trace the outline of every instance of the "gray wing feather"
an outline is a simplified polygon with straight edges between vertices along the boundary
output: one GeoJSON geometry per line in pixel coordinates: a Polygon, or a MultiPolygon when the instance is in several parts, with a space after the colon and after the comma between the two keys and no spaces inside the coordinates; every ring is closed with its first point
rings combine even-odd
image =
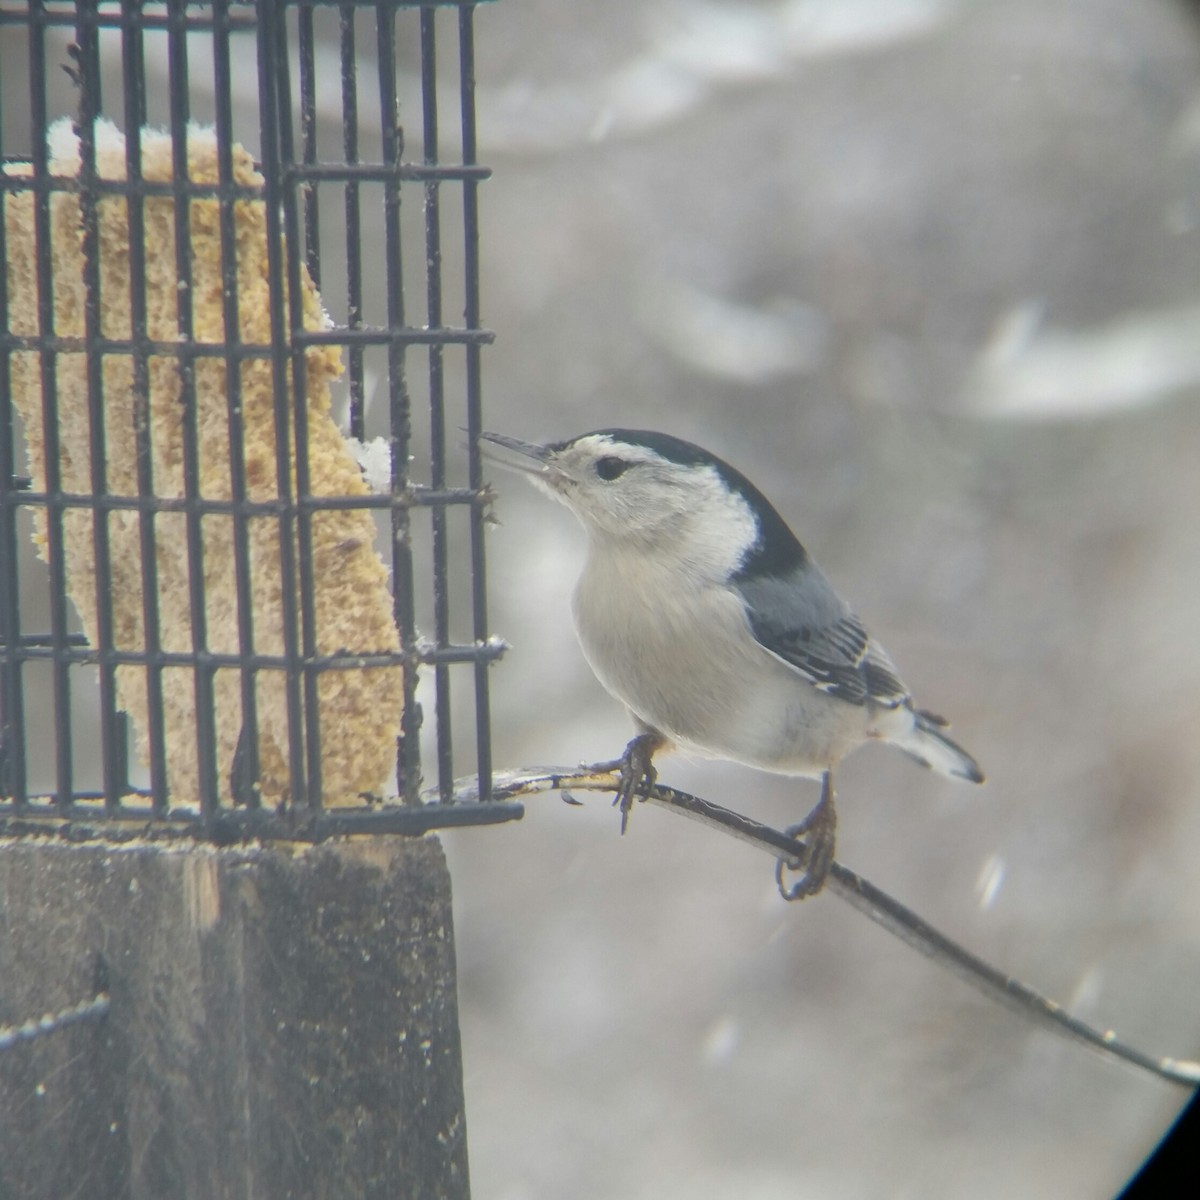
{"type": "Polygon", "coordinates": [[[745,604],[747,617],[756,640],[766,649],[796,669],[818,689],[853,704],[862,705],[868,702],[892,708],[907,702],[909,695],[887,653],[871,639],[863,624],[838,595],[820,569],[808,559],[783,577],[759,577],[733,581],[745,604]]]}

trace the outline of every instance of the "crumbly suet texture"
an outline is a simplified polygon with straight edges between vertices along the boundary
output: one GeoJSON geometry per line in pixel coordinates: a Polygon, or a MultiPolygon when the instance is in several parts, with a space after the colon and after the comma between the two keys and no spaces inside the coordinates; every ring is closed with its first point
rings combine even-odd
{"type": "MultiPolygon", "coordinates": [[[[139,495],[136,429],[146,430],[154,496],[184,498],[187,405],[194,411],[199,496],[215,501],[232,499],[229,370],[224,355],[194,356],[193,389],[185,389],[181,372],[186,360],[174,353],[151,355],[145,363],[146,385],[139,388],[132,354],[106,353],[100,370],[104,426],[104,492],[118,497],[139,495]]],[[[311,543],[317,654],[396,652],[399,648],[386,569],[374,547],[375,526],[368,511],[351,510],[314,513],[311,543]]],[[[318,682],[323,799],[326,804],[356,803],[361,792],[382,792],[394,767],[403,701],[402,667],[323,671],[318,682]]],[[[246,197],[234,203],[239,340],[263,353],[242,360],[238,370],[245,491],[252,502],[279,498],[268,269],[268,217],[263,200],[246,197]]],[[[115,509],[107,518],[112,591],[97,597],[94,509],[71,507],[63,512],[60,525],[68,589],[91,645],[100,645],[98,604],[111,618],[113,647],[141,652],[146,649],[140,514],[115,509]]],[[[71,351],[54,355],[56,435],[48,436],[40,352],[11,354],[12,397],[24,424],[34,490],[47,489],[47,452],[56,456],[59,486],[63,492],[94,495],[87,355],[71,351]]],[[[307,349],[301,398],[306,417],[310,492],[316,496],[363,496],[368,490],[331,415],[330,382],[342,372],[339,348],[321,345],[307,349]]],[[[152,342],[182,342],[174,197],[152,196],[143,200],[146,331],[152,342]]],[[[198,646],[191,602],[187,515],[158,512],[153,517],[159,645],[165,651],[192,653],[198,646]]],[[[226,345],[219,203],[214,197],[196,197],[187,207],[193,343],[226,345]]],[[[85,336],[84,230],[79,194],[56,190],[49,199],[53,332],[60,337],[85,336]]],[[[223,655],[246,652],[239,635],[233,516],[209,513],[200,517],[206,649],[223,655]]],[[[100,331],[105,338],[132,338],[129,199],[105,194],[97,201],[100,331]]],[[[272,515],[248,518],[253,651],[267,656],[284,654],[280,519],[272,515]]],[[[195,679],[192,667],[169,667],[162,671],[168,784],[173,802],[193,803],[200,792],[195,679]]],[[[12,334],[40,336],[35,240],[34,192],[5,195],[7,303],[12,334]]],[[[289,795],[287,697],[284,671],[263,668],[255,676],[259,762],[257,785],[268,804],[289,795]]],[[[241,671],[226,667],[213,676],[219,799],[230,803],[230,775],[242,722],[241,671]]],[[[148,760],[147,668],[125,664],[116,669],[117,697],[137,725],[143,760],[148,760]]],[[[214,132],[191,126],[187,138],[187,173],[192,183],[218,183],[218,151],[214,132]]],[[[103,180],[126,178],[126,141],[110,123],[96,122],[96,171],[103,180]]],[[[150,183],[173,179],[171,138],[147,129],[141,135],[141,175],[150,183]]],[[[59,122],[50,133],[52,175],[79,176],[79,148],[70,128],[59,122]]],[[[308,272],[299,268],[304,328],[322,330],[330,324],[308,272]]],[[[265,184],[246,149],[232,147],[233,182],[257,191],[265,184]]],[[[40,509],[35,513],[35,540],[44,559],[59,524],[40,509]]],[[[288,491],[295,495],[295,429],[289,429],[288,491]]],[[[9,164],[6,172],[30,175],[30,164],[9,164]]],[[[279,233],[283,261],[289,250],[279,233]]]]}

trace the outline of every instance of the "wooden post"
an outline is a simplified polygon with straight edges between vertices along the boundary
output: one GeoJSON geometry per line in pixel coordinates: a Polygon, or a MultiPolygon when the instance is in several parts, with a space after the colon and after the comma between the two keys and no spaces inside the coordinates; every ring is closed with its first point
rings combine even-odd
{"type": "Polygon", "coordinates": [[[16,1023],[90,998],[98,955],[106,963],[112,1005],[107,1016],[25,1042],[0,1054],[0,1200],[94,1196],[114,1200],[419,1197],[464,1200],[469,1195],[449,878],[439,842],[426,839],[381,838],[311,847],[278,844],[220,849],[188,842],[68,843],[39,837],[0,841],[0,1023],[16,1023]]]}

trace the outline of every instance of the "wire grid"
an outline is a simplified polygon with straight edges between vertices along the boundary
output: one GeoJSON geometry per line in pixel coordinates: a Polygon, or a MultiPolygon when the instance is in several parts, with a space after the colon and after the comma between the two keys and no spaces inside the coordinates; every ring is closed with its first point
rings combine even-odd
{"type": "MultiPolygon", "coordinates": [[[[210,836],[321,837],[344,832],[401,831],[512,819],[521,807],[492,801],[488,669],[503,647],[488,635],[483,534],[487,502],[478,443],[481,426],[481,350],[493,337],[480,323],[477,189],[490,172],[476,162],[472,2],[385,0],[376,3],[264,0],[253,3],[16,3],[0,2],[0,39],[24,38],[27,91],[6,65],[0,99],[0,162],[22,157],[33,165],[28,177],[0,176],[0,206],[22,191],[33,192],[37,231],[38,337],[11,334],[5,285],[0,287],[0,823],[39,817],[165,819],[210,836]],[[236,139],[256,147],[266,213],[278,213],[285,241],[268,236],[271,344],[201,343],[192,338],[187,199],[209,195],[219,202],[226,331],[239,329],[233,211],[248,190],[233,183],[230,148],[236,139]],[[390,535],[393,613],[401,646],[396,654],[316,653],[312,540],[313,514],[352,507],[374,511],[390,535]],[[395,775],[398,802],[324,808],[318,681],[324,672],[403,665],[403,712],[395,775]],[[175,356],[182,383],[185,496],[154,494],[147,431],[139,426],[137,495],[112,495],[106,487],[102,361],[111,352],[131,357],[136,388],[144,389],[150,354],[175,356]],[[344,350],[348,432],[360,440],[381,429],[392,450],[388,494],[336,497],[310,492],[306,404],[288,401],[304,392],[307,350],[324,344],[344,350]],[[73,339],[54,334],[47,224],[51,194],[77,190],[82,217],[87,336],[73,339]],[[239,364],[254,357],[269,361],[273,381],[278,499],[248,500],[238,414],[239,364]],[[195,364],[206,354],[224,360],[229,384],[230,500],[201,497],[196,484],[195,364]],[[154,342],[147,337],[143,229],[147,197],[174,196],[180,341],[154,342]],[[87,496],[64,492],[57,471],[56,359],[68,350],[86,354],[93,487],[87,496]],[[179,512],[187,525],[192,651],[167,653],[159,644],[154,525],[159,514],[179,512]],[[100,336],[97,198],[112,194],[128,197],[131,340],[100,336]],[[207,643],[201,520],[216,512],[233,520],[239,653],[215,653],[207,643]],[[125,510],[139,514],[145,649],[119,649],[113,641],[108,515],[125,510]],[[178,666],[194,673],[199,803],[182,809],[168,792],[162,673],[178,666]],[[279,520],[283,654],[258,653],[249,615],[252,562],[246,526],[265,514],[279,520]],[[262,804],[253,785],[257,762],[256,677],[279,670],[286,676],[289,796],[275,807],[262,804]],[[38,495],[19,473],[19,426],[11,396],[11,356],[20,350],[40,354],[47,487],[38,495]],[[93,512],[98,634],[93,645],[72,626],[60,529],[72,506],[93,512]],[[116,670],[126,663],[146,667],[148,775],[131,783],[127,716],[118,708],[116,670]],[[214,675],[231,667],[240,672],[241,732],[229,781],[219,779],[214,750],[214,675]],[[188,180],[184,131],[197,118],[215,127],[220,181],[206,186],[188,180]],[[153,123],[169,129],[176,169],[169,185],[140,178],[139,131],[153,123]],[[78,178],[51,177],[45,130],[59,113],[74,115],[80,162],[78,178]],[[127,140],[127,179],[98,176],[93,122],[100,115],[119,119],[127,140]],[[471,722],[480,801],[452,803],[456,724],[471,722]],[[42,601],[28,601],[28,513],[39,506],[46,513],[48,574],[42,601]],[[99,704],[99,778],[92,787],[79,760],[80,698],[89,692],[99,704]],[[301,260],[329,308],[346,299],[337,324],[313,330],[302,313],[301,260]],[[49,666],[50,722],[29,721],[30,670],[49,666]],[[31,778],[31,724],[53,741],[48,787],[31,778]],[[434,729],[423,738],[418,673],[431,676],[434,729]],[[436,804],[423,791],[422,740],[436,759],[436,804]],[[419,112],[419,159],[407,156],[405,120],[419,112]],[[446,322],[451,295],[462,305],[462,325],[446,322]],[[457,109],[451,138],[438,120],[450,105],[457,109]],[[445,188],[459,190],[461,205],[446,205],[445,188]],[[460,681],[472,696],[452,706],[460,681]],[[454,458],[466,429],[465,466],[454,458]]],[[[0,272],[7,261],[0,220],[0,272]]]]}

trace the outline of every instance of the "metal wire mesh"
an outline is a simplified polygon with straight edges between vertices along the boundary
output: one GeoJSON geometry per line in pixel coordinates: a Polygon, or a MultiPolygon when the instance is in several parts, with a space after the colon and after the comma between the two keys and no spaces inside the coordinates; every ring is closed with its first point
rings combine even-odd
{"type": "Polygon", "coordinates": [[[496,821],[519,815],[520,806],[491,801],[487,668],[503,648],[487,631],[483,536],[487,499],[480,460],[481,350],[493,337],[480,323],[477,189],[489,172],[476,162],[472,3],[181,3],[5,3],[0,4],[0,641],[0,821],[134,819],[218,836],[301,836],[496,821]],[[479,803],[450,803],[457,751],[481,776],[479,803]],[[330,415],[345,406],[339,423],[360,449],[360,473],[330,415]],[[435,803],[425,789],[423,756],[435,760],[435,803]],[[31,524],[45,569],[29,556],[31,524]],[[387,771],[371,755],[387,744],[387,771]]]}

